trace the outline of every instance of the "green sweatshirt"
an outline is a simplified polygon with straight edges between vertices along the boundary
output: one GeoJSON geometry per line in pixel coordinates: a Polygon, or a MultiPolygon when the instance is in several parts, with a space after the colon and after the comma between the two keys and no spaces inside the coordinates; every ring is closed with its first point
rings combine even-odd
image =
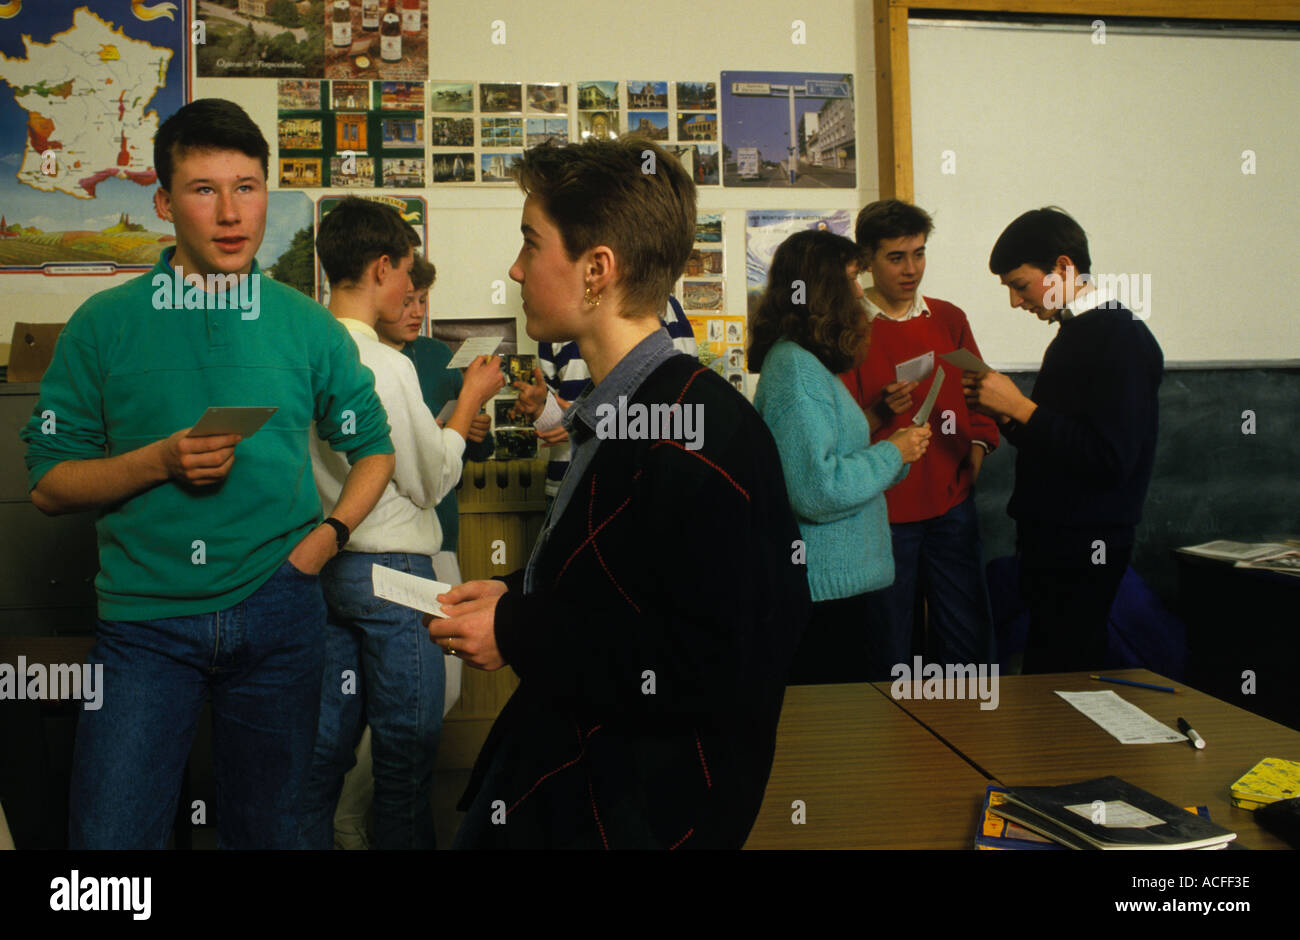
{"type": "Polygon", "coordinates": [[[346,329],[321,305],[253,268],[257,293],[245,285],[243,310],[193,286],[173,291],[170,247],[151,272],[85,300],[61,333],[33,415],[23,430],[30,489],[58,462],[118,456],[195,424],[208,406],[277,406],[268,423],[237,445],[230,475],[220,484],[192,489],[170,480],[101,511],[97,523],[100,569],[96,582],[101,620],[141,621],[225,610],[250,596],[280,567],[294,546],[323,518],[307,450],[312,424],[333,449],[345,452],[353,464],[363,456],[393,452],[386,414],[346,329]]]}

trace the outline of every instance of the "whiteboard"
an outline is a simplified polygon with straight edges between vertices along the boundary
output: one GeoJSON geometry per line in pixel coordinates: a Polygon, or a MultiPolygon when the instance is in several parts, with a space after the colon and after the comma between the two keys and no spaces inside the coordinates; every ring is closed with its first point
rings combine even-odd
{"type": "Polygon", "coordinates": [[[1152,27],[1106,31],[1103,44],[1094,28],[915,20],[909,24],[915,201],[933,215],[936,228],[929,241],[923,293],[951,301],[966,310],[986,361],[1001,368],[1036,368],[1056,329],[1008,305],[1008,292],[988,270],[988,253],[1009,221],[1028,209],[1057,204],[1075,217],[1088,235],[1094,274],[1124,275],[1129,288],[1150,285],[1145,319],[1171,365],[1273,363],[1300,359],[1300,43],[1295,32],[1270,32],[1265,39],[1185,29],[1161,35],[1152,27]]]}

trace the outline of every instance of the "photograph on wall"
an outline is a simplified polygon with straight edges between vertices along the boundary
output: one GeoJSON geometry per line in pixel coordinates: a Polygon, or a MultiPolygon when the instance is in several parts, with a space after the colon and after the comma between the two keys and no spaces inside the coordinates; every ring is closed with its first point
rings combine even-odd
{"type": "Polygon", "coordinates": [[[476,158],[473,152],[465,151],[454,153],[433,153],[430,158],[433,184],[449,183],[475,183],[475,172],[476,158]]]}
{"type": "Polygon", "coordinates": [[[473,111],[475,102],[473,82],[459,82],[437,81],[429,83],[429,106],[431,111],[452,113],[473,111]]]}
{"type": "Polygon", "coordinates": [[[279,188],[316,188],[323,185],[321,157],[279,157],[279,188]]]}
{"type": "Polygon", "coordinates": [[[425,162],[423,157],[400,157],[396,158],[382,158],[382,187],[387,188],[422,188],[425,184],[425,162]]]}
{"type": "Polygon", "coordinates": [[[279,150],[320,150],[322,146],[322,120],[318,117],[280,117],[277,122],[277,137],[279,150]]]}
{"type": "Polygon", "coordinates": [[[628,91],[628,108],[635,110],[663,110],[668,108],[668,85],[667,81],[659,82],[641,82],[629,81],[627,85],[628,91]]]}
{"type": "Polygon", "coordinates": [[[422,149],[424,145],[424,120],[420,118],[385,118],[381,119],[381,140],[383,149],[394,149],[407,148],[422,149]]]}
{"type": "Polygon", "coordinates": [[[581,139],[611,140],[619,136],[619,113],[615,111],[579,111],[578,116],[578,134],[581,139]]]}
{"type": "Polygon", "coordinates": [[[723,217],[721,213],[698,212],[694,239],[697,244],[701,243],[718,245],[722,243],[723,231],[723,217]]]}
{"type": "Polygon", "coordinates": [[[682,280],[682,305],[685,310],[723,310],[723,283],[719,280],[700,281],[696,280],[682,280]]]}
{"type": "Polygon", "coordinates": [[[271,190],[268,194],[268,204],[264,236],[256,257],[259,268],[271,277],[298,290],[309,297],[314,297],[314,267],[315,263],[313,219],[315,210],[307,193],[271,190]]]}
{"type": "Polygon", "coordinates": [[[334,114],[334,151],[339,152],[347,150],[357,152],[363,152],[369,149],[368,114],[364,112],[346,112],[334,114]]]}
{"type": "Polygon", "coordinates": [[[104,0],[44,0],[40,3],[0,4],[6,14],[0,27],[0,274],[106,274],[147,271],[174,239],[172,226],[158,217],[152,201],[158,180],[153,163],[153,139],[159,124],[189,100],[188,79],[189,32],[187,8],[172,19],[144,16],[129,4],[104,0]]]}
{"type": "Polygon", "coordinates": [[[720,276],[724,274],[723,265],[723,252],[719,249],[698,247],[693,249],[687,261],[685,272],[686,277],[713,276],[720,276]]]}
{"type": "Polygon", "coordinates": [[[634,111],[628,113],[628,132],[656,141],[666,141],[669,137],[669,127],[668,112],[662,111],[638,112],[634,111]]]}
{"type": "Polygon", "coordinates": [[[425,97],[424,83],[419,81],[384,81],[379,84],[380,98],[379,107],[384,110],[424,111],[425,97]]]}
{"type": "Polygon", "coordinates": [[[472,147],[474,142],[474,123],[472,118],[457,118],[437,117],[429,119],[429,132],[430,144],[436,147],[472,147]]]}
{"type": "Polygon", "coordinates": [[[716,141],[718,132],[716,112],[692,112],[677,115],[677,140],[685,142],[708,141],[716,141]]]}
{"type": "Polygon", "coordinates": [[[371,83],[367,81],[330,81],[330,107],[336,111],[361,111],[368,110],[371,106],[371,83]]]}
{"type": "Polygon", "coordinates": [[[479,91],[480,111],[489,113],[512,112],[520,112],[522,108],[522,85],[518,83],[479,83],[479,91]]]}
{"type": "Polygon", "coordinates": [[[323,14],[325,26],[324,74],[326,78],[421,81],[428,76],[427,0],[402,0],[390,9],[373,0],[326,0],[323,14]]]}
{"type": "Polygon", "coordinates": [[[482,182],[495,182],[508,183],[513,182],[513,178],[510,174],[511,168],[520,161],[522,154],[518,152],[504,152],[502,153],[482,154],[480,158],[481,162],[481,176],[482,182]]]}
{"type": "Polygon", "coordinates": [[[526,119],[526,144],[529,148],[549,143],[558,147],[568,143],[568,118],[539,118],[531,117],[526,119]]]}
{"type": "MultiPolygon", "coordinates": [[[[423,252],[427,243],[427,205],[424,199],[418,196],[391,194],[363,194],[361,198],[391,206],[399,212],[404,220],[413,227],[418,237],[419,243],[416,250],[423,252]]],[[[317,228],[321,220],[346,197],[342,195],[328,195],[318,198],[315,208],[317,228]]],[[[317,260],[315,266],[315,279],[318,301],[328,307],[330,294],[328,282],[317,260]]]]}
{"type": "Polygon", "coordinates": [[[850,188],[856,187],[853,81],[851,75],[827,73],[734,71],[722,73],[722,126],[723,182],[726,186],[850,188]]]}
{"type": "Polygon", "coordinates": [[[853,213],[849,210],[751,210],[746,213],[746,277],[747,309],[752,315],[766,286],[771,260],[777,248],[785,239],[799,231],[823,229],[853,239],[852,225],[853,213]]]}
{"type": "Polygon", "coordinates": [[[513,316],[508,318],[469,318],[461,319],[437,318],[432,321],[429,334],[449,346],[454,356],[466,339],[473,337],[501,337],[501,342],[494,354],[502,356],[518,355],[517,322],[513,316]]]}
{"type": "Polygon", "coordinates": [[[328,185],[335,188],[356,189],[372,188],[376,186],[375,175],[375,158],[367,155],[355,155],[350,159],[345,156],[335,155],[329,159],[329,183],[317,183],[318,186],[328,185]]]}
{"type": "Polygon", "coordinates": [[[687,316],[696,340],[699,362],[724,377],[739,375],[743,380],[738,390],[748,392],[743,382],[746,369],[744,352],[745,316],[735,316],[714,312],[687,310],[687,316]]]}
{"type": "Polygon", "coordinates": [[[277,105],[280,110],[319,110],[321,106],[321,81],[312,79],[280,79],[277,83],[277,105]]]}
{"type": "Polygon", "coordinates": [[[579,110],[598,111],[616,110],[620,107],[619,96],[619,81],[583,81],[577,83],[577,101],[579,110]]]}
{"type": "Polygon", "coordinates": [[[692,110],[716,110],[718,106],[717,101],[716,82],[675,82],[676,100],[676,107],[678,111],[692,110]]]}
{"type": "Polygon", "coordinates": [[[521,148],[524,144],[523,118],[480,118],[480,145],[484,148],[508,147],[521,148]]]}
{"type": "Polygon", "coordinates": [[[529,83],[527,87],[528,112],[532,113],[553,114],[568,112],[568,84],[554,83],[535,84],[529,83]]]}
{"type": "MultiPolygon", "coordinates": [[[[199,77],[318,78],[324,76],[324,52],[334,35],[333,23],[325,23],[333,11],[333,0],[294,3],[281,0],[196,0],[180,4],[189,8],[194,24],[193,44],[196,58],[196,72],[199,77]]],[[[155,3],[150,11],[156,16],[169,14],[156,11],[176,5],[169,3],[155,3]]],[[[132,2],[132,8],[142,8],[144,3],[132,2]]]]}
{"type": "Polygon", "coordinates": [[[721,181],[720,171],[719,148],[717,144],[702,143],[694,146],[696,163],[694,179],[697,185],[718,185],[721,181]]]}

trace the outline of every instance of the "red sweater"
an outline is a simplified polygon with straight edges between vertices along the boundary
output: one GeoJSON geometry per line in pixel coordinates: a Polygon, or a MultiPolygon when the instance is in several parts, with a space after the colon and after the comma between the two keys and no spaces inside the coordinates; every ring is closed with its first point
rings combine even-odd
{"type": "MultiPolygon", "coordinates": [[[[983,441],[992,449],[1000,442],[995,420],[968,411],[962,394],[961,371],[938,357],[962,347],[980,355],[963,310],[947,302],[926,297],[924,302],[932,314],[900,322],[881,315],[872,320],[871,346],[864,364],[840,376],[852,395],[864,409],[879,397],[884,386],[895,381],[895,365],[933,350],[936,368],[947,372],[929,421],[934,433],[925,456],[913,465],[905,478],[886,492],[890,523],[921,521],[940,516],[966,499],[972,487],[970,466],[961,467],[974,440],[983,441]]],[[[871,438],[876,444],[910,423],[933,382],[933,375],[921,381],[912,394],[913,407],[880,428],[871,438]]]]}

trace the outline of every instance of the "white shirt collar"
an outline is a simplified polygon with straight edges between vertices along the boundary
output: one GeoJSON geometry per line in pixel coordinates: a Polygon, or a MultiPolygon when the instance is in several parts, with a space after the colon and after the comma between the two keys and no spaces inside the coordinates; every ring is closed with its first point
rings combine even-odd
{"type": "Polygon", "coordinates": [[[1073,316],[1078,316],[1112,301],[1108,287],[1094,287],[1082,295],[1076,295],[1072,302],[1065,306],[1073,316]]]}
{"type": "Polygon", "coordinates": [[[339,317],[339,322],[352,332],[360,333],[377,342],[378,342],[378,335],[374,328],[362,321],[353,318],[343,317],[339,317]]]}
{"type": "Polygon", "coordinates": [[[904,317],[898,318],[890,317],[885,311],[874,303],[868,296],[864,295],[863,300],[872,319],[883,316],[887,319],[903,322],[923,315],[929,317],[931,313],[922,295],[918,293],[914,295],[912,303],[904,317]]]}

